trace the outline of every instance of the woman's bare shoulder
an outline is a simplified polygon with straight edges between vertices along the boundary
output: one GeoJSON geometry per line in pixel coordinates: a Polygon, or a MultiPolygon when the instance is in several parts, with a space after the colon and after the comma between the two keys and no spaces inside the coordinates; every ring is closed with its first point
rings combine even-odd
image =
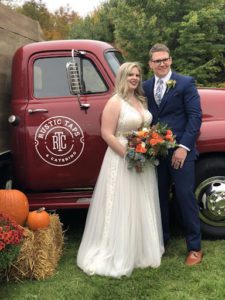
{"type": "Polygon", "coordinates": [[[118,95],[114,95],[107,101],[106,106],[106,107],[111,108],[120,108],[121,106],[121,99],[118,95]]]}
{"type": "Polygon", "coordinates": [[[111,103],[121,104],[121,99],[122,101],[121,97],[120,97],[116,94],[112,96],[109,100],[111,103]]]}

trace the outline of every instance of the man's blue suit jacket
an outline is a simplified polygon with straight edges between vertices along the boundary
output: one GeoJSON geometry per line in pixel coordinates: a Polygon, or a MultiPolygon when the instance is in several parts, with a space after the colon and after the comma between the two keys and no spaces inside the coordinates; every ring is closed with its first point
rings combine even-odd
{"type": "Polygon", "coordinates": [[[155,77],[144,82],[143,85],[144,93],[148,100],[148,107],[153,116],[153,120],[152,124],[159,122],[168,124],[168,125],[176,136],[177,143],[185,146],[191,150],[188,153],[187,160],[191,160],[196,159],[197,152],[195,147],[195,143],[200,130],[202,113],[200,103],[200,97],[196,88],[195,82],[193,78],[189,76],[185,76],[172,72],[171,79],[176,81],[175,87],[166,90],[159,108],[154,99],[154,90],[155,77]]]}

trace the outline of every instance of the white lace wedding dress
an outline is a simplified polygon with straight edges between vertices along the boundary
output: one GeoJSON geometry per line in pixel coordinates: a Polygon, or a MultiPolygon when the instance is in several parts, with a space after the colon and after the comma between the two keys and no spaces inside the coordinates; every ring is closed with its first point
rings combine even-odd
{"type": "MultiPolygon", "coordinates": [[[[103,162],[94,193],[89,209],[84,232],[77,257],[77,265],[85,272],[90,275],[96,274],[115,277],[120,277],[124,275],[129,276],[134,268],[157,267],[161,264],[161,257],[164,251],[159,202],[158,197],[157,182],[155,168],[150,165],[145,168],[143,173],[137,173],[134,169],[128,170],[127,165],[127,161],[119,156],[108,147],[103,162]]],[[[116,135],[121,143],[125,144],[128,142],[122,133],[139,128],[143,122],[143,118],[137,110],[123,100],[121,100],[121,111],[116,135]]],[[[152,119],[152,115],[146,109],[144,112],[144,121],[150,123],[152,119]]]]}

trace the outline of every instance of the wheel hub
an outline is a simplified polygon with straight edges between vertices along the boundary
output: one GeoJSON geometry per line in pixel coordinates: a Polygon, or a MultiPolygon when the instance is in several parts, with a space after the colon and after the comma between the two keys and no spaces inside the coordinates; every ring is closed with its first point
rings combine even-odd
{"type": "Polygon", "coordinates": [[[209,178],[201,183],[196,189],[195,195],[199,205],[200,209],[200,216],[201,220],[207,224],[215,226],[225,226],[225,176],[217,176],[209,178]]]}

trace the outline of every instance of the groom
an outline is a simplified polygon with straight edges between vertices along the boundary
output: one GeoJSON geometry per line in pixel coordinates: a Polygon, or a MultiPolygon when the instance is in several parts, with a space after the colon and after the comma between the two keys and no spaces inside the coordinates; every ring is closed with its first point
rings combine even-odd
{"type": "Polygon", "coordinates": [[[185,265],[194,265],[200,263],[202,259],[200,224],[198,206],[194,196],[195,174],[195,162],[197,155],[195,144],[201,125],[201,114],[200,99],[193,78],[188,76],[179,75],[171,70],[172,59],[169,50],[165,44],[155,44],[149,51],[150,56],[149,65],[154,73],[154,77],[148,80],[143,83],[143,88],[148,101],[148,107],[153,116],[153,124],[160,122],[168,124],[176,136],[178,148],[170,150],[170,154],[164,159],[160,159],[160,163],[157,168],[158,174],[158,182],[160,203],[164,240],[165,246],[170,238],[169,221],[169,188],[172,181],[175,187],[176,198],[179,207],[185,233],[188,254],[185,261],[185,265]]]}

